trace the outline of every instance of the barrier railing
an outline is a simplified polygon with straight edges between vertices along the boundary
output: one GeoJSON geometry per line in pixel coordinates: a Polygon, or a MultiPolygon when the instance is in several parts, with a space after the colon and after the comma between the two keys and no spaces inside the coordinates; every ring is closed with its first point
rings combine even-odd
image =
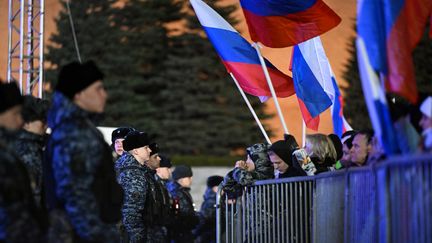
{"type": "Polygon", "coordinates": [[[432,242],[432,155],[420,155],[418,156],[393,158],[376,166],[350,169],[343,171],[324,173],[318,176],[289,178],[274,180],[257,181],[252,185],[244,188],[242,196],[232,201],[226,199],[217,205],[217,242],[343,242],[432,242]]]}

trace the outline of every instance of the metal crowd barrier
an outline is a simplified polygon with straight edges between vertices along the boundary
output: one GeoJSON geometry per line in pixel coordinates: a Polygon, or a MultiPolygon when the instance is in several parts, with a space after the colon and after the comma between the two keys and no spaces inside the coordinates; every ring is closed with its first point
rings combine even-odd
{"type": "Polygon", "coordinates": [[[234,200],[223,199],[223,193],[219,190],[217,204],[217,242],[307,242],[347,242],[364,242],[368,243],[379,242],[432,242],[432,155],[420,155],[418,156],[392,158],[376,166],[350,169],[342,171],[324,173],[313,177],[301,177],[259,181],[250,186],[244,187],[242,196],[234,200]]]}

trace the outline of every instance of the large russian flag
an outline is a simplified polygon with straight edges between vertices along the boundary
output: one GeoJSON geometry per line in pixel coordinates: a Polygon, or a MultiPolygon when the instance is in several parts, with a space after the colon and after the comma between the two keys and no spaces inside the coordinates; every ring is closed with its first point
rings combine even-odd
{"type": "MultiPolygon", "coordinates": [[[[256,96],[272,96],[265,78],[256,50],[226,21],[216,12],[201,0],[190,0],[193,7],[200,22],[228,71],[235,76],[244,92],[256,96]]],[[[287,97],[295,94],[292,78],[284,74],[275,68],[269,61],[265,60],[267,68],[273,83],[274,88],[278,97],[287,97]]]]}
{"type": "Polygon", "coordinates": [[[316,38],[306,41],[295,46],[293,51],[292,66],[292,70],[295,89],[303,119],[307,127],[314,130],[318,130],[319,122],[319,114],[323,112],[333,104],[331,100],[323,88],[325,84],[331,82],[331,77],[330,77],[327,63],[322,63],[322,58],[318,57],[325,53],[318,51],[315,43],[316,38]]]}
{"type": "Polygon", "coordinates": [[[366,48],[372,67],[386,77],[386,89],[399,94],[414,103],[417,101],[418,95],[415,78],[412,54],[413,49],[417,45],[425,31],[425,26],[431,16],[432,10],[432,0],[358,0],[358,14],[357,21],[358,35],[362,36],[365,43],[367,43],[366,48]]]}
{"type": "Polygon", "coordinates": [[[241,6],[243,10],[252,40],[256,42],[260,42],[269,47],[279,48],[291,46],[305,41],[312,38],[320,35],[335,27],[341,22],[341,18],[321,0],[240,0],[241,6]]]}
{"type": "Polygon", "coordinates": [[[381,87],[379,78],[371,66],[364,41],[360,35],[356,40],[357,52],[357,56],[363,91],[370,118],[375,134],[387,155],[391,155],[397,153],[399,150],[392,122],[386,100],[384,91],[381,87]]]}

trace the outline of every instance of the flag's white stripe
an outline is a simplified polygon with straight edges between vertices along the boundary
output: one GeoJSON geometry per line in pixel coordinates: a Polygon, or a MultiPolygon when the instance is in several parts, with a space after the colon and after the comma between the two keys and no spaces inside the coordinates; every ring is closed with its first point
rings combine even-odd
{"type": "Polygon", "coordinates": [[[201,0],[190,0],[190,2],[195,11],[196,14],[202,26],[214,28],[223,29],[228,31],[237,32],[233,27],[216,12],[205,3],[201,0]]]}

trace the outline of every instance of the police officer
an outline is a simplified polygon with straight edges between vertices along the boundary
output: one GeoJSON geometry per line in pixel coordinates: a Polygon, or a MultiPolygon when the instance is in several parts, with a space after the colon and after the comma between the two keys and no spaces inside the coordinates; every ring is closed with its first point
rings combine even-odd
{"type": "Polygon", "coordinates": [[[82,64],[75,62],[64,66],[60,71],[58,80],[52,100],[52,106],[48,115],[48,124],[52,131],[46,147],[46,158],[43,166],[47,201],[51,221],[50,240],[57,242],[70,242],[70,237],[75,242],[119,242],[120,235],[115,224],[121,220],[122,188],[117,184],[111,149],[104,139],[102,134],[95,126],[97,119],[104,110],[107,97],[103,84],[103,74],[92,61],[82,64]]]}
{"type": "Polygon", "coordinates": [[[30,185],[30,181],[24,164],[19,157],[13,150],[12,143],[16,138],[16,132],[23,124],[21,113],[22,101],[22,97],[18,88],[15,83],[2,84],[0,79],[0,179],[0,242],[42,242],[42,223],[39,211],[36,207],[30,185]]]}
{"type": "Polygon", "coordinates": [[[124,203],[122,211],[123,215],[123,224],[128,234],[129,242],[166,242],[166,232],[163,227],[163,223],[160,216],[163,210],[162,203],[162,194],[155,177],[156,170],[159,166],[159,159],[153,160],[149,160],[151,150],[149,147],[150,142],[146,133],[137,131],[128,133],[123,142],[124,151],[122,155],[116,162],[116,168],[118,176],[118,181],[124,190],[124,203]]]}
{"type": "Polygon", "coordinates": [[[194,236],[192,230],[198,225],[199,221],[198,215],[195,211],[194,205],[192,197],[190,193],[190,187],[192,183],[192,178],[193,174],[191,168],[188,166],[182,165],[178,165],[172,173],[173,181],[168,183],[168,189],[173,200],[176,206],[175,219],[175,227],[172,233],[172,241],[182,243],[194,242],[194,236]]]}

